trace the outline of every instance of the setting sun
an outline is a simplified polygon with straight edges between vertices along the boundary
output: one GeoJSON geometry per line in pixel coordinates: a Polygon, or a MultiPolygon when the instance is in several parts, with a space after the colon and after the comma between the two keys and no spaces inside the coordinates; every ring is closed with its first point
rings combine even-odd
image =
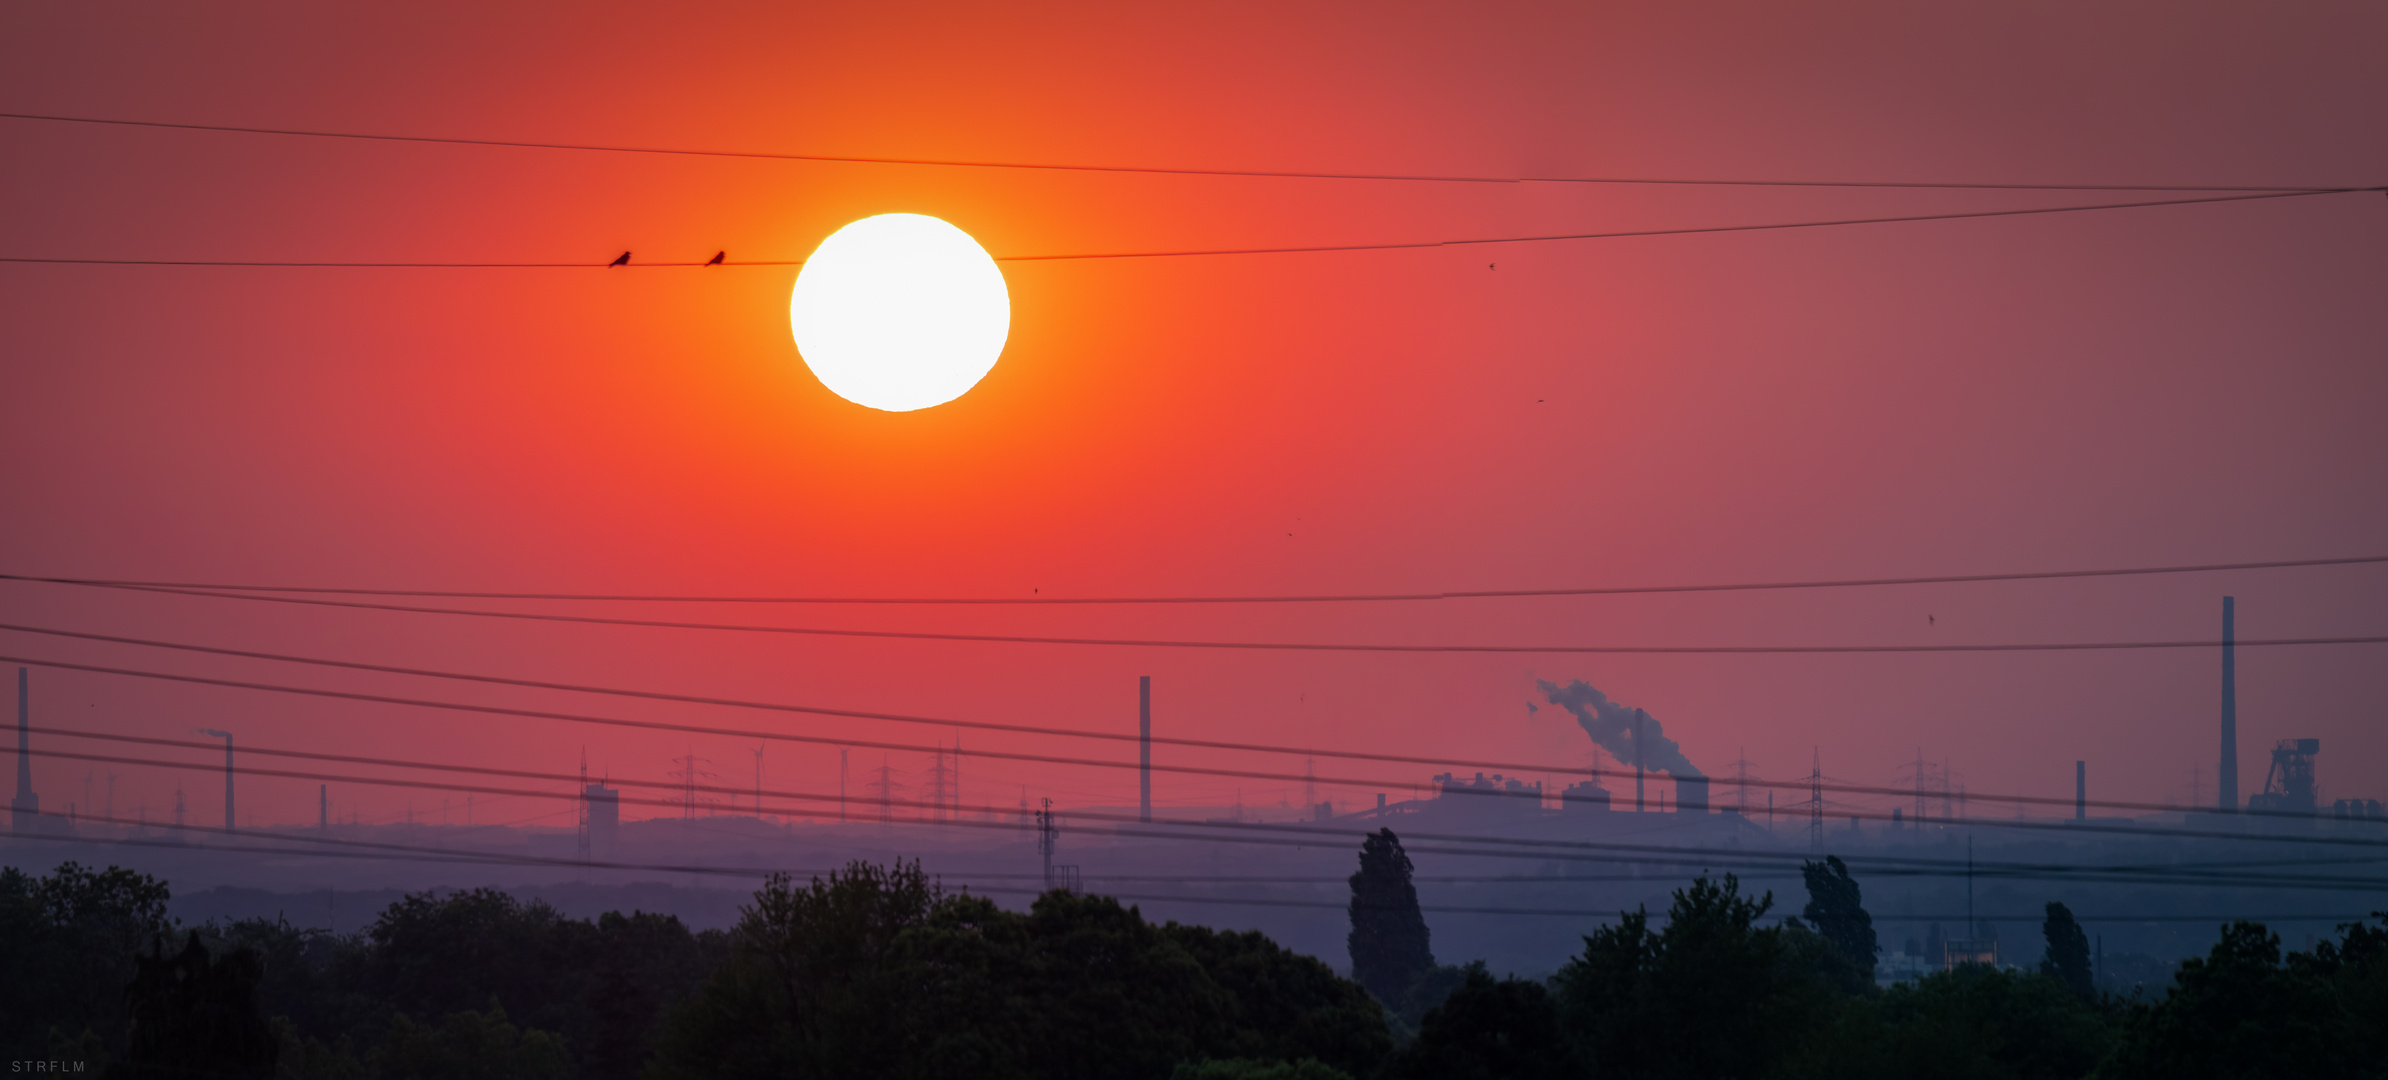
{"type": "Polygon", "coordinates": [[[964,231],[936,217],[889,213],[849,223],[822,242],[797,276],[790,307],[792,332],[802,358],[824,385],[841,397],[867,407],[896,413],[948,403],[973,388],[996,363],[1008,335],[1010,313],[1007,286],[992,257],[964,231]]]}

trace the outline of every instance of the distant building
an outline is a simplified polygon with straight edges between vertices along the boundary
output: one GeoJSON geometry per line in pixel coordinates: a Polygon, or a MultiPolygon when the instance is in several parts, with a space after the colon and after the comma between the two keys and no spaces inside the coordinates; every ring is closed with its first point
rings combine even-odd
{"type": "Polygon", "coordinates": [[[2384,813],[2382,803],[2375,799],[2338,799],[2332,803],[2332,818],[2339,820],[2364,821],[2377,821],[2388,820],[2388,813],[2384,813]]]}
{"type": "Polygon", "coordinates": [[[2271,752],[2271,763],[2263,792],[2249,797],[2247,808],[2251,811],[2279,814],[2315,814],[2319,810],[2313,758],[2318,753],[2319,739],[2281,739],[2271,752]]]}
{"type": "Polygon", "coordinates": [[[1561,812],[1570,813],[1588,811],[1608,811],[1612,808],[1611,794],[1595,781],[1588,780],[1567,786],[1561,796],[1561,812]]]}
{"type": "Polygon", "coordinates": [[[1472,779],[1460,779],[1453,773],[1436,774],[1433,778],[1442,803],[1454,809],[1464,809],[1471,813],[1532,814],[1540,811],[1543,787],[1539,781],[1531,783],[1495,774],[1489,777],[1479,771],[1472,779]]]}
{"type": "Polygon", "coordinates": [[[1949,939],[1944,944],[1944,969],[1952,969],[1966,965],[1984,965],[1996,968],[1999,962],[1998,941],[1994,938],[1971,938],[1967,939],[1949,939]]]}
{"type": "Polygon", "coordinates": [[[605,856],[614,853],[619,831],[619,791],[600,782],[585,786],[583,796],[586,804],[590,847],[592,856],[605,856]]]}

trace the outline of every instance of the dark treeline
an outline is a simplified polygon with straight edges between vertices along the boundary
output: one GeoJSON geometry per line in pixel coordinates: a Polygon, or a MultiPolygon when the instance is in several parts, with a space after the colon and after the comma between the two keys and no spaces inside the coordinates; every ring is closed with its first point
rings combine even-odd
{"type": "Polygon", "coordinates": [[[0,870],[0,1032],[10,1058],[98,1076],[401,1080],[455,1078],[1033,1077],[1174,1080],[1401,1080],[1405,1078],[2336,1077],[2388,1076],[2388,929],[2356,923],[2305,953],[2282,954],[2277,937],[2251,922],[2229,925],[2207,957],[2185,961],[2161,996],[2118,999],[2092,987],[2087,939],[2062,904],[2048,904],[2047,957],[2030,972],[1970,965],[1880,990],[1872,974],[1878,947],[1859,884],[1836,858],[1807,866],[1807,903],[1791,918],[1729,876],[1688,882],[1660,921],[1638,910],[1592,932],[1548,981],[1495,976],[1480,964],[1438,965],[1399,840],[1382,831],[1364,844],[1350,905],[1353,980],[1256,934],[1148,921],[1108,897],[1050,891],[1023,913],[941,888],[914,864],[855,864],[822,880],[770,879],[731,932],[692,933],[674,917],[640,913],[576,920],[494,890],[405,896],[361,933],[337,936],[264,919],[181,928],[166,918],[167,886],[138,873],[63,865],[47,877],[0,870]]]}

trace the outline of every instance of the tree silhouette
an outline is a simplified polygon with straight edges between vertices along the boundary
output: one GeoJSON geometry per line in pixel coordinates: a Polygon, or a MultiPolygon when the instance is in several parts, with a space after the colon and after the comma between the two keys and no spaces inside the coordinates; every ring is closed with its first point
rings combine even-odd
{"type": "Polygon", "coordinates": [[[136,975],[123,994],[131,1017],[126,1061],[112,1074],[129,1077],[252,1078],[263,1080],[274,1073],[280,1042],[256,1001],[262,966],[254,952],[237,950],[217,959],[211,956],[194,931],[180,952],[166,956],[162,941],[153,941],[149,955],[138,958],[136,975]]]}
{"type": "Polygon", "coordinates": [[[1720,883],[1702,876],[1674,894],[1664,929],[1652,931],[1647,911],[1622,912],[1618,921],[1584,938],[1584,952],[1564,965],[1553,980],[1563,1034],[1579,1067],[1593,1075],[1685,1080],[1757,1076],[1831,1017],[1842,987],[1859,977],[1851,960],[1817,934],[1795,925],[1760,926],[1772,903],[1771,893],[1754,898],[1740,892],[1737,879],[1728,873],[1720,883]]]}
{"type": "Polygon", "coordinates": [[[1426,926],[1412,881],[1413,865],[1392,830],[1382,829],[1365,838],[1360,852],[1360,869],[1349,878],[1352,895],[1349,907],[1351,929],[1347,940],[1354,979],[1387,1005],[1399,1005],[1417,978],[1435,967],[1426,926]]]}
{"type": "Polygon", "coordinates": [[[2057,979],[2080,996],[2088,998],[2095,994],[2088,938],[2065,904],[2053,901],[2046,904],[2043,931],[2046,942],[2046,954],[2039,966],[2040,973],[2057,979]]]}
{"type": "Polygon", "coordinates": [[[1828,856],[1824,862],[1803,862],[1802,872],[1809,895],[1803,914],[1814,929],[1863,970],[1868,980],[1872,978],[1879,949],[1878,940],[1869,915],[1862,906],[1860,887],[1850,875],[1846,865],[1836,856],[1828,856]]]}
{"type": "Polygon", "coordinates": [[[1554,1004],[1543,984],[1514,978],[1495,980],[1478,964],[1465,969],[1463,984],[1423,1017],[1418,1036],[1405,1050],[1392,1072],[1403,1080],[1493,1080],[1554,1080],[1568,1072],[1554,1004]]]}

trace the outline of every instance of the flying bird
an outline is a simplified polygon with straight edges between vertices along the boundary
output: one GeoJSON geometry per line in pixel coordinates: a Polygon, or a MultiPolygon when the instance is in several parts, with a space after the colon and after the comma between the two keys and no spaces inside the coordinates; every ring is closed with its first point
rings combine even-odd
{"type": "Polygon", "coordinates": [[[703,265],[708,267],[722,265],[726,256],[726,251],[717,251],[716,255],[703,265]]]}
{"type": "Polygon", "coordinates": [[[626,251],[606,266],[608,268],[628,266],[631,256],[631,252],[626,251]]]}
{"type": "Polygon", "coordinates": [[[1928,625],[1936,625],[1936,616],[1929,614],[1927,616],[1928,625]]]}

